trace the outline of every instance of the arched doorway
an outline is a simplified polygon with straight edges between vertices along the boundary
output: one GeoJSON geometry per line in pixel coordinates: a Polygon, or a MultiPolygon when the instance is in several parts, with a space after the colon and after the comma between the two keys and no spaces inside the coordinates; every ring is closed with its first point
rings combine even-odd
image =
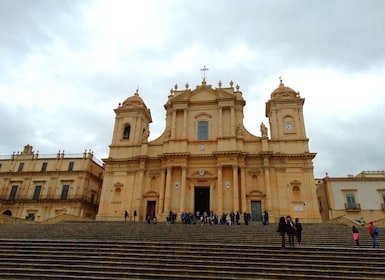
{"type": "Polygon", "coordinates": [[[3,212],[3,215],[12,216],[12,212],[9,210],[7,210],[3,212]]]}

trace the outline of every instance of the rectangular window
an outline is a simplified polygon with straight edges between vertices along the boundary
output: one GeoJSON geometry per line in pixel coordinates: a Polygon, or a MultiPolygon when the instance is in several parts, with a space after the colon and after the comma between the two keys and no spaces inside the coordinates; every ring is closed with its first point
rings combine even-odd
{"type": "Polygon", "coordinates": [[[17,185],[13,185],[11,189],[10,195],[9,196],[9,200],[12,201],[15,199],[18,188],[18,187],[17,185]]]}
{"type": "Polygon", "coordinates": [[[208,122],[206,121],[200,121],[198,124],[198,140],[208,140],[208,122]]]}
{"type": "Polygon", "coordinates": [[[383,202],[385,205],[385,193],[382,194],[383,202]]]}
{"type": "Polygon", "coordinates": [[[35,186],[35,190],[33,196],[33,198],[31,199],[35,200],[39,200],[41,189],[42,187],[38,185],[39,186],[35,186]]]}
{"type": "Polygon", "coordinates": [[[18,168],[18,172],[22,172],[24,165],[23,161],[22,163],[20,163],[18,168]]]}
{"type": "Polygon", "coordinates": [[[43,172],[45,172],[47,168],[47,164],[49,164],[47,162],[43,162],[41,170],[43,172]]]}
{"type": "Polygon", "coordinates": [[[0,170],[2,166],[2,163],[0,163],[0,170]]]}
{"type": "Polygon", "coordinates": [[[68,171],[73,171],[74,164],[75,163],[71,161],[70,163],[69,161],[68,171]]]}
{"type": "Polygon", "coordinates": [[[347,194],[346,195],[347,202],[348,206],[348,209],[357,209],[357,206],[355,200],[354,194],[349,193],[347,194]]]}
{"type": "Polygon", "coordinates": [[[66,200],[68,196],[69,189],[69,185],[63,185],[61,196],[61,200],[66,200]]]}

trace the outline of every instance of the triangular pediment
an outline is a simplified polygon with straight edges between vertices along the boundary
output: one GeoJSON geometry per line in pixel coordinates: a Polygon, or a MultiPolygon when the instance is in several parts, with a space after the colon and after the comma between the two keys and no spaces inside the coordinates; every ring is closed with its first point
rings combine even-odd
{"type": "Polygon", "coordinates": [[[194,90],[191,93],[190,97],[190,101],[194,102],[199,101],[212,101],[217,99],[217,97],[216,90],[212,89],[211,86],[202,86],[198,87],[194,90]]]}
{"type": "Polygon", "coordinates": [[[183,91],[174,91],[172,99],[170,101],[173,103],[185,102],[189,101],[190,102],[198,102],[202,101],[206,102],[209,101],[216,101],[222,99],[236,99],[233,88],[225,88],[227,89],[221,88],[214,89],[209,85],[202,85],[197,87],[193,90],[187,89],[183,91]]]}

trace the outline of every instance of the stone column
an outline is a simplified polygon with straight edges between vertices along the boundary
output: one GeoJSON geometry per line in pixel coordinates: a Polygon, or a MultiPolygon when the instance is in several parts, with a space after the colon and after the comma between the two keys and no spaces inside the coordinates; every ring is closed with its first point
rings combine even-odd
{"type": "Polygon", "coordinates": [[[239,209],[239,199],[238,182],[238,166],[234,166],[236,165],[232,166],[233,170],[233,209],[234,211],[238,211],[239,209]]]}
{"type": "Polygon", "coordinates": [[[184,113],[183,126],[183,131],[182,138],[185,139],[187,138],[187,122],[188,118],[187,113],[187,109],[184,109],[184,113]]]}
{"type": "Polygon", "coordinates": [[[244,212],[246,211],[247,207],[246,187],[246,181],[245,168],[243,167],[241,167],[241,204],[242,208],[241,211],[244,212]]]}
{"type": "Polygon", "coordinates": [[[144,169],[142,168],[143,163],[141,163],[141,167],[139,171],[138,170],[136,178],[137,177],[135,189],[136,189],[136,193],[134,209],[135,211],[135,208],[138,214],[138,218],[139,220],[141,216],[144,217],[145,213],[142,213],[141,210],[143,210],[143,185],[144,169]]]}
{"type": "Polygon", "coordinates": [[[223,110],[221,106],[218,111],[218,137],[222,137],[223,135],[223,126],[222,121],[223,123],[223,116],[222,118],[223,110]]]}
{"type": "Polygon", "coordinates": [[[270,179],[269,164],[269,160],[268,158],[264,158],[263,161],[264,179],[266,195],[266,199],[265,204],[266,202],[265,209],[264,208],[263,211],[266,210],[271,211],[272,209],[272,203],[271,190],[270,179]]]}
{"type": "Polygon", "coordinates": [[[234,107],[231,107],[231,136],[232,136],[236,135],[235,126],[235,118],[234,111],[234,107]]]}
{"type": "Polygon", "coordinates": [[[218,186],[217,185],[218,191],[217,189],[218,196],[218,200],[217,205],[218,203],[218,210],[217,208],[218,215],[222,215],[223,213],[223,186],[222,169],[223,168],[222,166],[218,166],[218,186]]]}
{"type": "Polygon", "coordinates": [[[176,131],[175,132],[176,128],[176,111],[175,109],[172,113],[172,117],[171,130],[171,139],[175,139],[176,131]]]}
{"type": "Polygon", "coordinates": [[[165,193],[164,211],[165,213],[169,213],[171,209],[170,210],[171,200],[171,176],[172,168],[173,167],[169,166],[167,168],[166,180],[165,193]]]}
{"type": "Polygon", "coordinates": [[[163,170],[161,173],[160,191],[159,202],[158,211],[158,215],[162,213],[163,213],[164,209],[164,205],[165,191],[165,176],[166,170],[163,170]]]}
{"type": "Polygon", "coordinates": [[[180,208],[179,212],[180,214],[184,212],[185,212],[186,208],[185,210],[186,190],[186,167],[182,167],[182,181],[180,187],[180,208]]]}

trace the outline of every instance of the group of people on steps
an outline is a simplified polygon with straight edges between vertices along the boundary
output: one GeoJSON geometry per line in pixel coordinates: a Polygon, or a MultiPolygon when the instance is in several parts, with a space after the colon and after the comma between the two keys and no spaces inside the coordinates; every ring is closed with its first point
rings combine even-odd
{"type": "MultiPolygon", "coordinates": [[[[294,247],[294,237],[296,238],[298,246],[301,246],[302,238],[302,225],[299,221],[299,218],[296,218],[294,222],[290,215],[285,217],[280,217],[280,218],[277,230],[281,237],[281,248],[284,249],[286,248],[286,235],[288,238],[290,247],[294,247]]],[[[372,248],[380,248],[379,242],[378,240],[379,230],[377,226],[375,226],[373,221],[369,222],[368,231],[372,239],[372,248]]],[[[353,239],[358,249],[360,247],[359,238],[359,232],[356,226],[352,226],[353,239]]]]}
{"type": "MultiPolygon", "coordinates": [[[[379,230],[377,226],[375,226],[373,221],[370,221],[369,223],[368,230],[370,237],[371,235],[372,241],[372,247],[375,248],[380,248],[379,242],[378,240],[379,230]]],[[[361,247],[360,246],[359,239],[359,232],[356,226],[353,225],[352,228],[353,239],[354,239],[357,248],[361,247]]]]}
{"type": "Polygon", "coordinates": [[[277,231],[281,236],[281,249],[285,249],[286,247],[286,235],[288,238],[290,247],[294,247],[294,237],[296,237],[297,242],[298,246],[301,246],[302,238],[302,225],[299,220],[299,218],[296,218],[294,222],[290,215],[285,217],[283,216],[280,218],[278,226],[277,231]]]}

